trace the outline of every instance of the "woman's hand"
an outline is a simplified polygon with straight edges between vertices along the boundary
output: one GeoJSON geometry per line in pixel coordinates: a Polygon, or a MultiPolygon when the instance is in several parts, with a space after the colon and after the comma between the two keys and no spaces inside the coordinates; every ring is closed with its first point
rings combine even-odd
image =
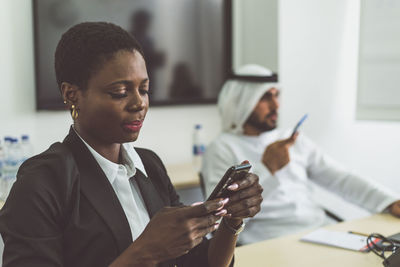
{"type": "Polygon", "coordinates": [[[232,226],[235,227],[241,223],[244,218],[252,217],[256,215],[260,210],[260,206],[263,199],[261,195],[263,191],[263,189],[259,183],[259,179],[258,176],[252,173],[248,173],[245,178],[234,183],[227,188],[232,191],[229,201],[225,207],[227,210],[227,214],[224,219],[232,226]]]}
{"type": "Polygon", "coordinates": [[[218,228],[217,220],[221,218],[219,215],[214,215],[220,213],[224,214],[226,211],[222,210],[226,202],[221,199],[217,199],[193,206],[171,207],[162,208],[150,221],[143,232],[116,260],[111,266],[126,266],[123,264],[128,264],[137,263],[141,266],[153,266],[160,262],[175,258],[187,253],[201,242],[204,236],[218,228]]]}
{"type": "Polygon", "coordinates": [[[260,210],[260,205],[263,200],[261,194],[263,190],[258,181],[259,179],[257,175],[250,173],[248,173],[244,178],[230,185],[228,189],[232,191],[228,202],[220,212],[224,215],[224,221],[229,227],[224,226],[219,229],[211,240],[208,255],[210,265],[215,266],[229,266],[232,259],[236,243],[237,236],[230,228],[238,229],[239,226],[244,218],[255,216],[260,210]]]}

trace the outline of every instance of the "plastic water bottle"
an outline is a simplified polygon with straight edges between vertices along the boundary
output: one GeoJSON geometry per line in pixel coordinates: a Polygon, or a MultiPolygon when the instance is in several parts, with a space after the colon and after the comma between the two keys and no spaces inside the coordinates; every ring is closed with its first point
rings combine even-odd
{"type": "Polygon", "coordinates": [[[33,147],[31,143],[28,135],[22,135],[21,138],[21,145],[20,145],[22,152],[22,162],[33,156],[33,147]]]}
{"type": "Polygon", "coordinates": [[[10,138],[6,141],[10,141],[6,151],[6,156],[4,164],[3,180],[4,190],[2,198],[5,200],[7,197],[9,193],[12,186],[16,179],[17,172],[22,162],[22,151],[17,139],[15,138],[10,138]]]}
{"type": "Polygon", "coordinates": [[[7,195],[8,189],[7,176],[8,178],[8,168],[9,170],[7,163],[8,157],[8,153],[10,149],[12,137],[7,136],[5,137],[4,138],[4,142],[2,147],[3,155],[1,174],[0,185],[0,199],[4,201],[5,201],[7,195]]]}
{"type": "Polygon", "coordinates": [[[204,140],[202,127],[200,124],[196,124],[194,129],[193,136],[193,165],[196,172],[199,172],[201,167],[202,157],[205,151],[205,144],[204,140]]]}

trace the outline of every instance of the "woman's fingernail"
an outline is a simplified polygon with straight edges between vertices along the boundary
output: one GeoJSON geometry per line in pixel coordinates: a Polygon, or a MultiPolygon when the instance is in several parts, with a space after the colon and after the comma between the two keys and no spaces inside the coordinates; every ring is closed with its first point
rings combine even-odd
{"type": "Polygon", "coordinates": [[[226,204],[227,202],[228,204],[229,198],[226,198],[218,202],[219,206],[220,204],[221,206],[226,204]]]}
{"type": "Polygon", "coordinates": [[[225,214],[228,212],[226,211],[228,210],[224,209],[214,214],[217,216],[220,216],[225,214]]]}
{"type": "Polygon", "coordinates": [[[192,203],[191,206],[195,206],[203,204],[205,202],[194,202],[196,203],[192,203]]]}
{"type": "Polygon", "coordinates": [[[234,190],[238,188],[239,187],[238,184],[235,183],[230,185],[227,187],[229,190],[234,190]]]}

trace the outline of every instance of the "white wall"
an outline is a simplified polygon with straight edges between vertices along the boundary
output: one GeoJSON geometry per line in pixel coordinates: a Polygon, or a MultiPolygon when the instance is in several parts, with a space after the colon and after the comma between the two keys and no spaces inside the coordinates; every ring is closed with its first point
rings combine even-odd
{"type": "Polygon", "coordinates": [[[304,132],[310,136],[332,156],[357,173],[390,187],[400,194],[400,162],[397,153],[400,149],[400,122],[370,121],[356,121],[357,73],[359,25],[359,0],[301,0],[280,0],[280,75],[283,85],[281,115],[281,124],[286,127],[292,127],[304,113],[309,112],[309,118],[304,124],[304,132]]]}
{"type": "MultiPolygon", "coordinates": [[[[0,107],[0,137],[7,135],[19,136],[21,134],[26,133],[30,135],[34,143],[36,153],[43,151],[53,142],[62,140],[67,133],[71,122],[70,116],[67,111],[51,112],[36,112],[35,106],[33,36],[32,13],[31,0],[0,0],[0,34],[1,38],[0,49],[1,102],[0,107]]],[[[166,163],[177,163],[191,160],[191,134],[195,123],[203,124],[206,142],[210,140],[216,136],[219,131],[219,120],[216,105],[205,105],[203,106],[166,107],[150,108],[149,112],[137,144],[152,149],[157,152],[166,163]]]]}

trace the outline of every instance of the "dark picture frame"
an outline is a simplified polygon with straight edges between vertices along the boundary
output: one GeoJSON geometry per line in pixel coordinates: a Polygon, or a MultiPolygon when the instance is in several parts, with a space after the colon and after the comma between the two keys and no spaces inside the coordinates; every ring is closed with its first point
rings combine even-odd
{"type": "MultiPolygon", "coordinates": [[[[54,60],[52,57],[50,62],[50,55],[45,55],[47,50],[44,51],[41,43],[44,30],[47,25],[43,26],[43,14],[49,11],[43,12],[43,7],[39,6],[47,2],[65,3],[74,1],[54,0],[49,1],[37,0],[32,0],[33,10],[34,49],[35,78],[36,110],[64,110],[65,108],[58,88],[55,82],[55,77],[53,64],[54,60]],[[47,77],[54,78],[54,82],[50,85],[44,85],[50,83],[43,76],[43,60],[47,60],[45,71],[53,73],[47,75],[47,77]],[[40,7],[42,9],[40,14],[40,7]]],[[[213,90],[214,94],[210,96],[179,98],[169,97],[165,99],[157,99],[150,94],[150,106],[167,106],[190,105],[197,104],[201,105],[206,104],[213,104],[217,102],[217,97],[223,83],[228,76],[229,71],[227,70],[228,66],[227,53],[228,47],[230,40],[226,39],[227,35],[226,31],[231,23],[227,21],[228,17],[226,17],[227,12],[226,5],[229,2],[226,0],[219,0],[222,7],[219,11],[221,15],[213,20],[222,22],[217,26],[222,28],[221,40],[221,46],[217,48],[220,52],[218,55],[220,63],[214,78],[220,81],[217,86],[203,86],[207,90],[213,90]]],[[[200,77],[194,77],[199,81],[207,80],[200,77]]],[[[51,37],[51,42],[56,43],[55,37],[51,37]]],[[[64,30],[58,36],[57,42],[61,35],[64,30]]]]}

